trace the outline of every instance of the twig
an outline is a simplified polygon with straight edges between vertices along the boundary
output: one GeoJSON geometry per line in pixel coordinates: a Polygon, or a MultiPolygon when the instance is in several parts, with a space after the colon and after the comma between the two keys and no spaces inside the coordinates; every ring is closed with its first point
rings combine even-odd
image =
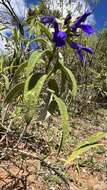
{"type": "Polygon", "coordinates": [[[0,141],[0,145],[2,142],[6,137],[6,134],[4,135],[3,136],[0,141]]]}
{"type": "Polygon", "coordinates": [[[29,125],[27,123],[23,130],[17,142],[14,146],[13,149],[15,149],[19,144],[25,133],[26,132],[29,125]]]}
{"type": "Polygon", "coordinates": [[[8,110],[9,105],[8,103],[2,113],[2,124],[4,122],[5,118],[6,115],[8,110]]]}
{"type": "Polygon", "coordinates": [[[16,22],[19,28],[21,34],[24,35],[24,32],[23,27],[20,20],[19,19],[12,6],[11,5],[10,1],[8,0],[6,1],[2,0],[0,3],[1,4],[5,7],[12,17],[16,22]]]}
{"type": "Polygon", "coordinates": [[[0,122],[0,126],[8,132],[11,132],[10,125],[8,128],[6,127],[1,123],[0,122]]]}

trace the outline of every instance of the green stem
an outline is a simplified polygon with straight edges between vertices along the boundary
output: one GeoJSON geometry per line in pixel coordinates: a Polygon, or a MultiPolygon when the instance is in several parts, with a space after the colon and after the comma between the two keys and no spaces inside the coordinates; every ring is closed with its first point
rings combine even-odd
{"type": "Polygon", "coordinates": [[[52,55],[50,56],[49,61],[46,68],[46,73],[48,73],[49,68],[51,61],[52,61],[56,51],[56,47],[54,47],[52,55]]]}

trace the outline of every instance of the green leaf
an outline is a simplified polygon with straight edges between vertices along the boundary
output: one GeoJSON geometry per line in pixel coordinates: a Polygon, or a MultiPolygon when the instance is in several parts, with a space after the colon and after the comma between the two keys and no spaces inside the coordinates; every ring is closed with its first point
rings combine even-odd
{"type": "Polygon", "coordinates": [[[0,57],[0,73],[3,72],[3,65],[4,61],[3,57],[0,57]]]}
{"type": "Polygon", "coordinates": [[[74,161],[75,159],[83,153],[87,151],[92,148],[96,148],[98,146],[102,146],[102,144],[94,144],[92,145],[88,145],[79,149],[73,151],[73,152],[68,158],[65,162],[65,165],[70,164],[70,162],[74,161]]]}
{"type": "Polygon", "coordinates": [[[55,79],[50,79],[48,83],[49,89],[53,90],[54,92],[55,90],[55,94],[58,95],[59,91],[58,85],[55,79]]]}
{"type": "Polygon", "coordinates": [[[76,150],[88,145],[97,143],[99,140],[107,135],[107,133],[101,132],[99,132],[95,134],[90,137],[85,141],[80,143],[79,144],[76,148],[76,150]]]}
{"type": "Polygon", "coordinates": [[[17,42],[19,39],[19,32],[15,27],[12,31],[14,38],[15,41],[17,42]]]}
{"type": "Polygon", "coordinates": [[[37,72],[39,73],[34,73],[31,77],[29,83],[28,90],[29,90],[33,89],[35,85],[40,78],[41,77],[43,76],[43,73],[41,73],[37,72]]]}
{"type": "Polygon", "coordinates": [[[62,122],[62,126],[63,132],[61,141],[59,151],[59,153],[62,147],[65,143],[69,135],[69,120],[68,122],[69,119],[67,109],[65,103],[61,100],[63,99],[61,99],[54,94],[52,95],[54,96],[56,103],[57,101],[57,105],[58,105],[61,116],[62,122]]]}
{"type": "Polygon", "coordinates": [[[31,55],[29,59],[28,64],[26,69],[26,73],[27,77],[32,73],[35,66],[35,64],[39,63],[41,57],[43,53],[44,52],[34,51],[31,55]]]}
{"type": "Polygon", "coordinates": [[[5,102],[10,103],[13,99],[14,98],[15,98],[19,95],[21,95],[24,89],[24,84],[26,83],[22,82],[20,83],[19,83],[9,91],[5,99],[5,102]]]}
{"type": "Polygon", "coordinates": [[[86,140],[80,143],[79,144],[74,150],[73,152],[68,158],[65,162],[65,164],[68,164],[74,160],[83,153],[90,149],[90,148],[94,148],[100,145],[101,145],[103,144],[98,144],[98,141],[102,138],[106,136],[107,136],[107,133],[102,132],[98,132],[98,133],[93,135],[86,140]]]}
{"type": "Polygon", "coordinates": [[[10,83],[8,77],[6,75],[2,74],[3,77],[5,82],[5,87],[7,91],[9,88],[10,83]]]}
{"type": "Polygon", "coordinates": [[[61,94],[65,93],[65,92],[66,88],[65,90],[66,84],[66,78],[64,74],[63,73],[62,71],[61,76],[61,89],[60,94],[63,95],[61,94]]]}
{"type": "Polygon", "coordinates": [[[70,82],[72,90],[72,96],[75,97],[77,93],[77,82],[74,75],[70,69],[69,69],[60,62],[61,63],[59,63],[61,67],[60,68],[64,74],[70,82]]]}
{"type": "Polygon", "coordinates": [[[41,51],[43,52],[35,51],[33,52],[30,57],[28,63],[26,70],[26,75],[27,77],[32,73],[35,66],[35,64],[42,63],[43,63],[43,60],[41,58],[42,55],[49,51],[50,50],[45,49],[47,50],[41,51]]]}
{"type": "Polygon", "coordinates": [[[43,49],[48,49],[47,54],[48,54],[53,51],[53,43],[45,38],[36,38],[28,42],[30,43],[34,42],[38,42],[40,44],[45,48],[43,49]]]}
{"type": "Polygon", "coordinates": [[[38,24],[42,32],[45,33],[45,34],[48,38],[50,41],[52,38],[51,34],[48,28],[42,23],[38,22],[37,24],[38,24]]]}
{"type": "Polygon", "coordinates": [[[47,44],[47,40],[44,38],[36,38],[30,41],[32,42],[30,43],[35,42],[39,42],[45,44],[47,44]]]}
{"type": "Polygon", "coordinates": [[[32,76],[29,77],[26,81],[24,91],[24,97],[25,113],[25,118],[27,123],[30,123],[31,119],[32,119],[35,112],[38,101],[42,88],[47,77],[47,75],[43,75],[37,82],[33,89],[31,90],[29,90],[29,83],[32,76]]]}
{"type": "Polygon", "coordinates": [[[23,72],[27,65],[27,62],[26,62],[22,64],[18,66],[18,67],[15,72],[13,79],[14,80],[16,80],[21,73],[23,72]]]}

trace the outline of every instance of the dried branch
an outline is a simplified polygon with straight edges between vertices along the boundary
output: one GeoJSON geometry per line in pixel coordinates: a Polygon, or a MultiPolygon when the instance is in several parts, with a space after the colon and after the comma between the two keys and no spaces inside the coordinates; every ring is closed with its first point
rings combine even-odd
{"type": "Polygon", "coordinates": [[[24,35],[24,32],[23,27],[20,20],[14,10],[9,0],[1,0],[0,3],[1,4],[5,7],[7,11],[8,11],[15,22],[17,26],[18,27],[21,34],[24,35]]]}

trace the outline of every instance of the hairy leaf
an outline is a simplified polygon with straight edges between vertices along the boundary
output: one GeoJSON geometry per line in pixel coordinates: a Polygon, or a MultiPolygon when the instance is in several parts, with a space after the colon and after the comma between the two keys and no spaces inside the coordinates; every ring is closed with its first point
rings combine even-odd
{"type": "Polygon", "coordinates": [[[5,82],[5,87],[7,91],[9,88],[10,83],[8,77],[6,75],[2,74],[3,77],[5,82]]]}
{"type": "Polygon", "coordinates": [[[75,97],[77,93],[77,82],[74,76],[74,75],[70,69],[69,69],[61,63],[59,63],[61,67],[60,67],[62,71],[69,81],[70,81],[72,90],[72,96],[75,97]]]}
{"type": "Polygon", "coordinates": [[[19,95],[21,95],[24,89],[24,84],[26,83],[22,82],[20,83],[19,83],[9,91],[5,99],[5,102],[10,103],[13,99],[14,98],[15,98],[19,95]]]}
{"type": "Polygon", "coordinates": [[[95,134],[90,137],[85,141],[80,143],[79,144],[76,148],[77,149],[79,149],[83,147],[88,145],[97,143],[99,140],[107,135],[107,133],[101,132],[99,132],[95,134]]]}
{"type": "Polygon", "coordinates": [[[13,80],[17,79],[22,72],[23,72],[27,65],[27,62],[26,62],[22,64],[18,66],[18,67],[15,72],[13,79],[13,80]]]}
{"type": "Polygon", "coordinates": [[[48,38],[50,41],[52,39],[51,34],[47,27],[42,23],[38,22],[38,24],[42,32],[45,33],[45,34],[48,38]]]}
{"type": "Polygon", "coordinates": [[[91,144],[89,145],[88,145],[79,149],[74,150],[73,152],[68,158],[65,162],[65,165],[70,164],[70,162],[74,161],[75,159],[83,153],[87,151],[92,148],[95,148],[99,146],[102,146],[102,144],[91,144]]]}
{"type": "Polygon", "coordinates": [[[45,81],[47,77],[47,75],[43,75],[37,82],[33,89],[31,90],[29,90],[29,82],[31,78],[31,75],[26,81],[24,91],[24,96],[25,112],[25,118],[27,123],[31,123],[30,122],[33,117],[34,113],[35,112],[38,101],[40,94],[41,91],[45,81]]]}
{"type": "Polygon", "coordinates": [[[31,54],[31,55],[29,59],[28,64],[26,69],[26,73],[27,77],[32,73],[35,66],[35,64],[39,63],[40,61],[41,55],[42,57],[43,52],[35,51],[31,54]]]}
{"type": "Polygon", "coordinates": [[[69,123],[68,118],[69,120],[67,109],[65,104],[62,99],[61,99],[55,95],[53,95],[55,99],[55,101],[56,101],[59,108],[59,109],[61,116],[62,122],[62,126],[63,132],[61,141],[59,151],[59,153],[62,147],[65,143],[69,135],[69,123]]]}
{"type": "Polygon", "coordinates": [[[65,162],[65,164],[68,164],[74,160],[83,153],[90,149],[91,148],[97,147],[98,146],[103,144],[98,144],[98,141],[102,138],[106,136],[107,136],[107,133],[102,132],[98,132],[98,133],[93,135],[86,140],[80,143],[79,144],[74,150],[73,152],[68,158],[65,162]]]}
{"type": "Polygon", "coordinates": [[[58,85],[55,79],[50,79],[48,83],[49,88],[54,91],[55,91],[55,93],[57,96],[59,92],[58,85]]]}
{"type": "Polygon", "coordinates": [[[36,38],[31,41],[32,42],[39,42],[43,44],[47,44],[47,40],[43,38],[36,38]]]}
{"type": "Polygon", "coordinates": [[[41,77],[43,76],[43,73],[41,73],[37,72],[39,73],[34,73],[31,77],[29,81],[29,83],[28,90],[29,90],[33,89],[35,85],[40,78],[41,77]]]}

